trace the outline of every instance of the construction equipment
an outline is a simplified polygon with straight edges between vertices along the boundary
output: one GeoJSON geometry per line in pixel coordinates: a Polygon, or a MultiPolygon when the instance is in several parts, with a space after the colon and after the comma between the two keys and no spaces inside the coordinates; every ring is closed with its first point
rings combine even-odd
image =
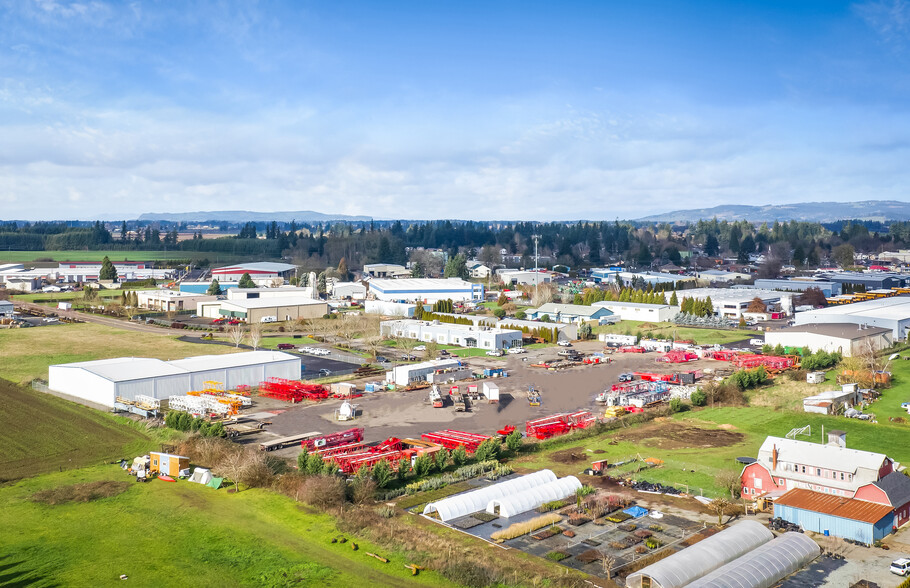
{"type": "Polygon", "coordinates": [[[532,436],[538,439],[546,439],[556,436],[565,434],[575,429],[582,429],[592,425],[597,422],[595,415],[589,411],[584,410],[571,413],[561,413],[547,417],[532,420],[526,422],[526,433],[528,437],[532,436]]]}
{"type": "Polygon", "coordinates": [[[625,408],[621,406],[610,406],[605,409],[604,416],[606,418],[617,418],[623,416],[626,412],[625,408]]]}
{"type": "Polygon", "coordinates": [[[468,409],[467,397],[463,394],[450,394],[453,401],[454,408],[454,412],[466,412],[468,409]]]}
{"type": "Polygon", "coordinates": [[[430,391],[429,396],[429,400],[433,408],[442,408],[444,405],[444,399],[439,390],[438,386],[433,385],[430,391]]]}
{"type": "Polygon", "coordinates": [[[421,435],[422,439],[442,446],[449,450],[453,450],[460,446],[464,446],[467,453],[474,453],[481,443],[490,439],[491,436],[455,430],[448,429],[421,435]]]}
{"type": "Polygon", "coordinates": [[[269,397],[288,402],[297,403],[305,400],[320,401],[329,397],[330,392],[325,386],[313,384],[304,384],[303,382],[274,377],[260,383],[259,388],[259,395],[269,397]]]}
{"type": "Polygon", "coordinates": [[[301,442],[301,446],[309,451],[314,451],[361,442],[363,439],[364,428],[352,428],[346,430],[306,439],[301,442]]]}
{"type": "Polygon", "coordinates": [[[352,404],[346,399],[334,412],[335,419],[339,421],[345,421],[352,420],[356,418],[359,405],[352,404]]]}
{"type": "Polygon", "coordinates": [[[541,405],[541,394],[532,383],[528,388],[527,396],[529,403],[530,407],[536,407],[541,405]]]}

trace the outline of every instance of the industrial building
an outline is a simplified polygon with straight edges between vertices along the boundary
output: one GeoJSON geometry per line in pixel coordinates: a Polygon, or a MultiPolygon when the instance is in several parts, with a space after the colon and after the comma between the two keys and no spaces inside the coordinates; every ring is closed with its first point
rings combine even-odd
{"type": "Polygon", "coordinates": [[[261,298],[226,300],[199,304],[200,315],[212,318],[236,318],[251,323],[290,321],[301,319],[310,319],[322,317],[329,312],[328,304],[324,301],[298,297],[267,297],[261,298]]]}
{"type": "Polygon", "coordinates": [[[359,282],[334,282],[331,288],[331,296],[336,299],[365,300],[367,293],[367,287],[363,284],[359,282]]]}
{"type": "Polygon", "coordinates": [[[447,370],[458,368],[462,363],[456,359],[438,359],[415,364],[411,364],[396,366],[386,374],[386,381],[399,386],[406,386],[410,383],[414,382],[427,381],[427,376],[438,371],[447,370]]]}
{"type": "Polygon", "coordinates": [[[258,283],[264,280],[276,280],[274,279],[286,280],[293,276],[297,268],[293,265],[284,263],[274,262],[254,262],[221,267],[213,269],[210,273],[214,279],[229,281],[239,281],[244,274],[248,274],[252,279],[258,283]]]}
{"type": "Polygon", "coordinates": [[[613,316],[612,312],[604,307],[583,305],[552,303],[547,303],[536,309],[526,311],[527,318],[534,320],[539,320],[546,315],[551,321],[559,323],[578,323],[592,321],[599,321],[613,316]]]}
{"type": "Polygon", "coordinates": [[[783,311],[792,312],[792,295],[776,291],[751,288],[696,288],[676,292],[681,303],[684,297],[699,300],[711,299],[715,313],[721,316],[738,320],[746,312],[749,305],[755,298],[759,298],[769,308],[780,306],[783,311]]]}
{"type": "Polygon", "coordinates": [[[795,316],[795,324],[799,326],[822,323],[848,323],[870,327],[878,327],[891,329],[893,341],[906,339],[907,333],[910,328],[910,297],[904,296],[892,297],[799,312],[795,316]]]}
{"type": "Polygon", "coordinates": [[[168,290],[138,290],[137,295],[138,305],[143,308],[165,312],[174,312],[189,311],[196,312],[198,303],[217,300],[216,296],[168,290]]]}
{"type": "Polygon", "coordinates": [[[363,267],[363,273],[370,278],[403,278],[411,276],[411,272],[406,267],[396,264],[391,264],[377,263],[375,264],[365,264],[363,267]]]}
{"type": "Polygon", "coordinates": [[[495,271],[501,283],[508,285],[520,285],[533,286],[552,282],[553,278],[553,273],[543,270],[529,270],[509,269],[503,268],[495,271]]]}
{"type": "Polygon", "coordinates": [[[364,312],[371,314],[378,314],[384,316],[410,318],[414,316],[417,306],[415,303],[393,302],[378,300],[367,300],[364,304],[364,312]]]}
{"type": "Polygon", "coordinates": [[[271,377],[299,379],[301,375],[301,359],[293,355],[272,351],[254,351],[227,355],[194,357],[172,361],[128,357],[54,365],[49,367],[49,389],[100,406],[113,407],[117,397],[132,400],[141,395],[162,399],[175,395],[184,395],[193,390],[202,390],[204,381],[217,381],[224,384],[225,389],[233,389],[241,385],[254,386],[271,377]]]}
{"type": "Polygon", "coordinates": [[[817,288],[827,297],[840,295],[842,291],[840,283],[835,282],[815,277],[795,277],[791,279],[763,279],[759,278],[754,281],[754,287],[759,289],[774,290],[793,292],[803,292],[811,288],[817,288]]]}
{"type": "Polygon", "coordinates": [[[814,323],[795,326],[772,331],[766,331],[764,336],[765,344],[796,348],[808,347],[811,352],[823,351],[840,353],[844,357],[854,356],[870,349],[877,351],[890,347],[894,342],[894,337],[891,329],[880,327],[870,327],[849,323],[814,323]]]}
{"type": "Polygon", "coordinates": [[[828,431],[828,444],[823,444],[786,438],[768,436],[759,450],[756,461],[745,466],[741,475],[742,495],[748,498],[764,497],[775,498],[794,488],[805,489],[843,497],[852,497],[860,486],[875,482],[894,471],[896,464],[884,454],[846,448],[846,434],[842,431],[828,431]]]}
{"type": "Polygon", "coordinates": [[[777,538],[763,525],[757,521],[745,520],[631,574],[626,579],[626,588],[682,588],[687,587],[710,588],[770,588],[787,576],[801,569],[820,555],[820,548],[809,538],[799,533],[786,533],[777,538]]]}
{"type": "Polygon", "coordinates": [[[877,271],[871,271],[867,272],[842,272],[820,273],[819,277],[841,285],[858,286],[863,287],[866,291],[872,290],[898,288],[906,286],[910,280],[910,276],[877,271]]]}
{"type": "Polygon", "coordinates": [[[702,280],[705,280],[712,283],[721,282],[729,283],[730,282],[749,280],[753,277],[749,273],[711,269],[697,272],[696,277],[702,280]]]}
{"type": "Polygon", "coordinates": [[[434,342],[438,344],[457,345],[464,347],[491,350],[499,350],[520,347],[522,343],[522,332],[519,330],[480,326],[403,319],[380,322],[380,334],[385,337],[396,337],[412,339],[424,342],[434,342]]]}
{"type": "MultiPolygon", "coordinates": [[[[179,291],[183,292],[201,294],[205,294],[211,285],[211,281],[184,281],[179,283],[179,291]]],[[[223,281],[219,280],[219,286],[223,293],[239,286],[239,281],[223,281]]]]}
{"type": "Polygon", "coordinates": [[[237,288],[228,290],[226,294],[228,300],[244,300],[280,298],[284,299],[291,298],[298,298],[302,300],[310,300],[319,298],[315,287],[278,286],[278,287],[237,288]]]}
{"type": "Polygon", "coordinates": [[[573,341],[578,339],[578,325],[575,323],[542,323],[538,321],[522,320],[508,317],[496,322],[496,326],[500,328],[511,329],[522,329],[526,328],[530,331],[541,328],[547,328],[556,329],[557,333],[557,341],[573,341]]]}
{"type": "Polygon", "coordinates": [[[14,314],[14,306],[12,302],[8,300],[0,300],[0,317],[12,317],[14,314]]]}
{"type": "Polygon", "coordinates": [[[654,304],[627,302],[610,301],[594,302],[591,306],[605,308],[610,311],[621,320],[629,320],[653,322],[665,322],[670,320],[679,312],[679,308],[671,306],[668,304],[654,304]]]}
{"type": "Polygon", "coordinates": [[[379,300],[401,302],[413,302],[418,301],[428,303],[450,299],[455,302],[482,302],[484,298],[484,288],[482,284],[468,282],[458,278],[430,279],[411,278],[409,279],[374,279],[369,282],[369,293],[372,298],[379,300]]]}
{"type": "Polygon", "coordinates": [[[789,491],[775,501],[773,506],[774,516],[800,526],[805,530],[830,536],[854,540],[866,544],[882,539],[892,532],[895,520],[892,508],[887,505],[800,488],[789,491]]]}

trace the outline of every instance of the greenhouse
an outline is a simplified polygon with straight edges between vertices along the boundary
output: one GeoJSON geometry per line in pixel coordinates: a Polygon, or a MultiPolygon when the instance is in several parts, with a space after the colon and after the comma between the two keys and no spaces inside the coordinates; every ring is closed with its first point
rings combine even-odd
{"type": "Polygon", "coordinates": [[[626,580],[626,588],[681,588],[719,568],[739,558],[773,539],[773,534],[763,525],[755,521],[746,520],[734,525],[679,552],[629,575],[626,580]]]}
{"type": "Polygon", "coordinates": [[[783,578],[801,569],[820,554],[820,549],[816,543],[804,534],[793,532],[788,532],[714,571],[690,584],[688,588],[772,588],[783,578]]]}
{"type": "Polygon", "coordinates": [[[447,521],[484,510],[490,501],[502,498],[511,494],[516,494],[538,486],[552,482],[557,479],[554,473],[548,469],[544,469],[537,472],[450,497],[427,504],[423,511],[424,516],[435,512],[441,521],[447,521]]]}
{"type": "Polygon", "coordinates": [[[574,495],[576,491],[583,486],[575,476],[568,476],[563,478],[508,495],[504,497],[491,500],[486,507],[486,512],[508,518],[526,512],[533,510],[546,503],[562,499],[574,495]]]}

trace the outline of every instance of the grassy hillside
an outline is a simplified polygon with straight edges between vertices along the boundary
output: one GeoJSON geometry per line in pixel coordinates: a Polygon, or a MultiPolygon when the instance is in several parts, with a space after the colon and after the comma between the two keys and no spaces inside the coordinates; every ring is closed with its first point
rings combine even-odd
{"type": "Polygon", "coordinates": [[[71,484],[105,480],[121,481],[130,479],[115,466],[101,466],[64,474],[47,474],[0,489],[0,553],[4,553],[2,580],[19,585],[101,586],[116,583],[121,574],[127,575],[131,586],[338,586],[456,586],[432,571],[424,571],[414,578],[402,557],[358,539],[359,550],[351,550],[351,543],[330,543],[339,534],[330,515],[309,512],[289,498],[264,490],[246,490],[236,495],[187,482],[168,483],[155,480],[145,484],[132,483],[119,495],[85,503],[79,502],[51,506],[30,500],[37,491],[71,484]],[[365,553],[376,552],[392,560],[383,564],[365,553]]]}
{"type": "Polygon", "coordinates": [[[113,328],[96,324],[84,323],[22,329],[0,330],[0,377],[16,382],[26,382],[36,378],[47,378],[47,367],[54,364],[128,356],[157,358],[165,360],[182,358],[195,355],[223,354],[238,351],[234,348],[218,345],[202,345],[180,341],[174,336],[113,328]]]}
{"type": "Polygon", "coordinates": [[[0,471],[0,482],[40,473],[80,467],[109,461],[156,447],[157,443],[150,435],[130,424],[128,420],[95,410],[20,386],[4,380],[0,380],[0,471]]]}
{"type": "Polygon", "coordinates": [[[665,337],[670,336],[677,340],[691,340],[701,345],[724,344],[747,340],[752,337],[759,336],[755,332],[739,330],[728,330],[679,326],[672,323],[665,322],[657,323],[627,320],[610,325],[594,326],[594,333],[635,334],[639,332],[643,335],[661,336],[665,337]]]}
{"type": "Polygon", "coordinates": [[[187,259],[200,254],[193,252],[135,251],[101,250],[93,251],[65,251],[53,250],[51,251],[0,251],[0,262],[19,263],[38,261],[100,261],[107,255],[111,261],[150,261],[176,259],[187,259]]]}

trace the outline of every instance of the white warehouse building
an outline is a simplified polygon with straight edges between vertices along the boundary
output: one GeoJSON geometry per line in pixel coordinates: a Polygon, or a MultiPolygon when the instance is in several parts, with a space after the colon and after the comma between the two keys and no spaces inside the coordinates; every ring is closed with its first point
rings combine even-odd
{"type": "Polygon", "coordinates": [[[522,346],[522,332],[518,330],[493,327],[422,321],[416,320],[392,320],[380,323],[380,335],[387,337],[396,337],[412,339],[424,342],[435,342],[439,344],[454,345],[471,348],[478,348],[490,350],[499,350],[522,346]]]}
{"type": "Polygon", "coordinates": [[[621,320],[631,320],[653,322],[665,322],[670,320],[679,312],[679,308],[665,304],[655,304],[613,301],[603,301],[593,303],[592,306],[605,308],[610,311],[621,320]]]}
{"type": "Polygon", "coordinates": [[[834,306],[801,312],[795,315],[795,322],[797,326],[826,323],[846,323],[891,329],[894,341],[906,339],[910,329],[910,297],[904,296],[897,296],[887,298],[834,306]]]}
{"type": "Polygon", "coordinates": [[[428,376],[442,370],[447,370],[456,368],[460,366],[461,362],[456,359],[438,359],[414,364],[408,364],[397,366],[386,374],[386,381],[401,386],[405,386],[412,382],[424,381],[428,380],[428,376]]]}
{"type": "Polygon", "coordinates": [[[227,390],[242,385],[254,386],[271,377],[299,379],[301,375],[301,359],[296,356],[276,351],[254,351],[242,353],[212,356],[201,356],[172,361],[128,357],[54,365],[49,367],[49,389],[94,404],[112,408],[118,397],[133,401],[138,394],[164,400],[173,395],[184,395],[190,391],[203,389],[203,382],[212,380],[223,383],[227,390]]]}
{"type": "Polygon", "coordinates": [[[483,284],[467,282],[459,278],[433,279],[373,279],[369,281],[369,295],[378,300],[401,302],[421,301],[428,303],[450,299],[455,302],[482,302],[484,298],[484,288],[483,284]]]}

